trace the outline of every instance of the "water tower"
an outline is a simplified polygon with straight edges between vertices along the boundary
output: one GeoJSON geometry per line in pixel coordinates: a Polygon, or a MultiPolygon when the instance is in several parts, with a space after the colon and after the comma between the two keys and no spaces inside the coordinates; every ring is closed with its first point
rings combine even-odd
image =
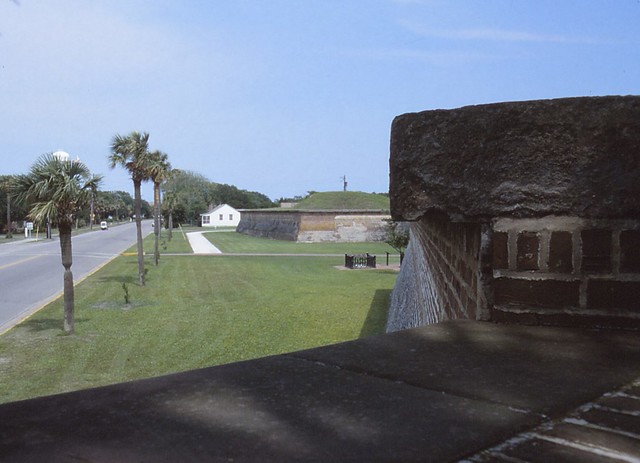
{"type": "Polygon", "coordinates": [[[69,161],[70,159],[70,154],[66,152],[61,150],[57,150],[51,155],[59,161],[69,161]]]}

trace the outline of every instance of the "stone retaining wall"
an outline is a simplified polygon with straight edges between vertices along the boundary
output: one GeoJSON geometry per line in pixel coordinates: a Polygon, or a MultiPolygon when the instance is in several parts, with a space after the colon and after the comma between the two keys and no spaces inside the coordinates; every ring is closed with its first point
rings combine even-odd
{"type": "Polygon", "coordinates": [[[386,234],[386,225],[390,215],[385,211],[334,211],[272,210],[242,210],[241,220],[236,231],[249,235],[274,239],[305,242],[367,242],[384,241],[386,234]]]}

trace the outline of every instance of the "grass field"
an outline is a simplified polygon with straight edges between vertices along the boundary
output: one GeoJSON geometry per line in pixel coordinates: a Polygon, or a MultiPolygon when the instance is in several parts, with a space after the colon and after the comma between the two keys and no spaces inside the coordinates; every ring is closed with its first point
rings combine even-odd
{"type": "MultiPolygon", "coordinates": [[[[313,347],[380,333],[384,330],[390,292],[398,275],[393,270],[339,270],[344,258],[323,256],[272,256],[268,257],[168,255],[162,256],[159,267],[151,266],[151,253],[147,252],[147,287],[137,286],[136,256],[119,257],[76,287],[76,335],[62,335],[62,302],[56,301],[0,337],[0,402],[4,402],[147,377],[313,347]],[[127,287],[130,301],[126,305],[123,284],[127,287]]],[[[184,246],[184,236],[176,232],[166,252],[184,246]]],[[[146,239],[145,249],[152,250],[152,235],[146,239]]],[[[236,233],[219,233],[232,236],[236,233]]]]}
{"type": "Polygon", "coordinates": [[[236,253],[314,254],[325,254],[366,253],[383,255],[387,252],[395,254],[397,252],[387,244],[379,242],[375,243],[306,243],[258,238],[234,232],[215,232],[209,233],[205,232],[204,236],[223,252],[236,253]]]}

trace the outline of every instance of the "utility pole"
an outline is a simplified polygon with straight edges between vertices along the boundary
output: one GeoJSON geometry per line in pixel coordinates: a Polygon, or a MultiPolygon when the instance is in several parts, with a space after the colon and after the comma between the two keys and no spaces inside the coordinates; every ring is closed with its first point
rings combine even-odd
{"type": "Polygon", "coordinates": [[[7,182],[7,214],[7,231],[6,236],[7,240],[12,238],[11,219],[11,214],[10,210],[11,204],[11,200],[10,202],[11,197],[9,187],[9,182],[7,182]]]}
{"type": "Polygon", "coordinates": [[[348,184],[346,175],[343,175],[342,179],[343,181],[343,191],[347,192],[347,186],[348,184]]]}

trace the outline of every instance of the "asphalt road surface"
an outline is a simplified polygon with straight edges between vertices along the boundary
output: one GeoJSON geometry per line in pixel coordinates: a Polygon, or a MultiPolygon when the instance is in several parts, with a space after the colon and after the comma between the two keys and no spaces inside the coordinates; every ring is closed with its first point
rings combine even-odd
{"type": "MultiPolygon", "coordinates": [[[[0,245],[0,334],[8,329],[62,294],[64,269],[61,263],[59,238],[55,237],[51,240],[43,239],[36,241],[22,241],[0,245]]],[[[72,270],[76,284],[88,275],[92,273],[134,244],[136,240],[135,223],[128,223],[111,227],[107,230],[101,230],[98,224],[92,231],[72,237],[73,259],[72,270]]],[[[143,236],[152,231],[151,220],[143,221],[143,236]]]]}

